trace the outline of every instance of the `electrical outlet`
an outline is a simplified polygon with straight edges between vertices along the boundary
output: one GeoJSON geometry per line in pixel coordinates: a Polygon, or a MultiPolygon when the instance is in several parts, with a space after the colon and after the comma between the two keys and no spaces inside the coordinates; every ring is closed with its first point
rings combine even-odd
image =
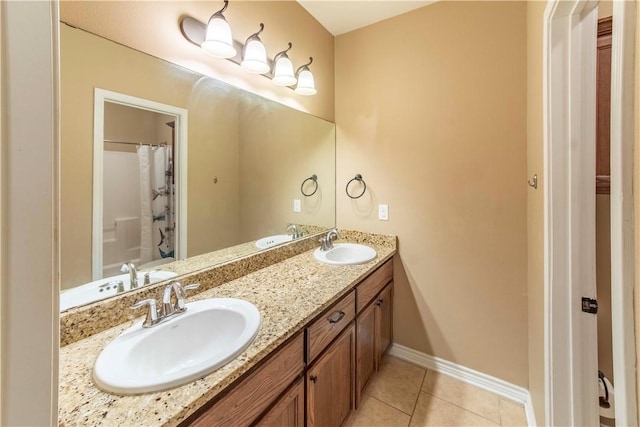
{"type": "Polygon", "coordinates": [[[380,204],[378,207],[378,219],[381,220],[387,221],[389,218],[389,206],[386,204],[380,204]]]}
{"type": "Polygon", "coordinates": [[[301,200],[299,199],[294,199],[293,204],[293,211],[298,213],[301,212],[301,200]]]}

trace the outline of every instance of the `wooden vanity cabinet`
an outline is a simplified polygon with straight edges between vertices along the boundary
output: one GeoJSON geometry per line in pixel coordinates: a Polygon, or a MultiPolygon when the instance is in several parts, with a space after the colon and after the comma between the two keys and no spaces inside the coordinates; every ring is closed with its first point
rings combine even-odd
{"type": "Polygon", "coordinates": [[[393,304],[393,282],[390,282],[378,296],[374,302],[376,315],[375,317],[376,363],[376,372],[379,368],[382,357],[392,343],[393,335],[393,314],[392,310],[393,304]]]}
{"type": "MultiPolygon", "coordinates": [[[[297,378],[302,376],[304,369],[303,349],[304,351],[303,334],[299,334],[282,347],[274,352],[266,361],[237,384],[233,386],[229,392],[210,406],[206,404],[197,415],[186,420],[184,424],[195,426],[247,426],[255,423],[258,418],[275,402],[281,403],[288,397],[283,394],[297,378]]],[[[277,422],[277,416],[273,414],[273,422],[277,422]]],[[[285,408],[281,409],[286,412],[285,408]]]]}
{"type": "Polygon", "coordinates": [[[382,357],[392,342],[392,332],[393,276],[392,261],[390,260],[359,284],[356,288],[356,294],[358,310],[356,321],[356,329],[357,333],[356,346],[356,409],[360,403],[363,392],[373,375],[379,368],[382,357]]]}
{"type": "Polygon", "coordinates": [[[262,427],[304,427],[305,413],[305,383],[302,377],[290,387],[290,388],[258,422],[255,426],[262,427]]]}
{"type": "Polygon", "coordinates": [[[352,410],[356,408],[364,389],[372,376],[379,368],[381,357],[392,341],[392,329],[393,267],[390,259],[362,281],[353,289],[312,321],[307,324],[304,331],[274,352],[262,364],[231,388],[229,392],[185,421],[182,425],[210,426],[317,427],[339,427],[347,420],[352,410]]]}
{"type": "Polygon", "coordinates": [[[307,372],[306,376],[307,392],[307,427],[339,427],[345,422],[354,406],[355,352],[355,327],[352,322],[340,336],[313,365],[307,372]]]}

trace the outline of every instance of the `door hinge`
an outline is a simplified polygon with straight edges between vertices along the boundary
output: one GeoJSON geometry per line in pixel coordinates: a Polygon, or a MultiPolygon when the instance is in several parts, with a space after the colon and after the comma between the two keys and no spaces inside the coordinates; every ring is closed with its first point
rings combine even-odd
{"type": "Polygon", "coordinates": [[[597,314],[598,308],[598,304],[596,299],[592,299],[587,297],[582,297],[582,311],[588,313],[593,314],[597,314]]]}

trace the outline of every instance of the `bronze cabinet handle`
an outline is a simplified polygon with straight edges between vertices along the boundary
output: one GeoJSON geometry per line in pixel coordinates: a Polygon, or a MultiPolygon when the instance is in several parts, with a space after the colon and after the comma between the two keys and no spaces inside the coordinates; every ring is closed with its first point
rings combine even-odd
{"type": "Polygon", "coordinates": [[[334,315],[328,319],[330,323],[334,324],[337,323],[342,320],[345,316],[345,312],[341,311],[340,311],[336,313],[338,315],[334,315]]]}

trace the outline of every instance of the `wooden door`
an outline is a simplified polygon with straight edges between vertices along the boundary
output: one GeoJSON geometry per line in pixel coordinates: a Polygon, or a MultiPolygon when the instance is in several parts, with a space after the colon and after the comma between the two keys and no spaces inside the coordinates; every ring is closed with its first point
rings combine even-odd
{"type": "Polygon", "coordinates": [[[316,362],[306,375],[307,389],[307,427],[340,427],[348,417],[354,405],[355,343],[355,327],[352,323],[316,362]]]}
{"type": "Polygon", "coordinates": [[[599,19],[598,24],[596,79],[596,194],[610,194],[610,127],[611,85],[611,63],[612,41],[612,17],[599,19]]]}
{"type": "Polygon", "coordinates": [[[261,419],[256,425],[260,427],[304,427],[304,381],[301,377],[278,401],[261,419]]]}
{"type": "Polygon", "coordinates": [[[375,371],[377,362],[376,343],[375,335],[376,329],[376,323],[375,318],[378,307],[374,304],[371,304],[359,314],[356,323],[357,334],[356,351],[356,408],[359,406],[362,393],[368,382],[375,371]]]}
{"type": "Polygon", "coordinates": [[[386,352],[392,341],[392,337],[393,329],[392,325],[393,289],[393,281],[384,288],[375,300],[376,312],[375,319],[376,323],[375,327],[376,331],[376,370],[379,368],[382,356],[386,352]]]}

